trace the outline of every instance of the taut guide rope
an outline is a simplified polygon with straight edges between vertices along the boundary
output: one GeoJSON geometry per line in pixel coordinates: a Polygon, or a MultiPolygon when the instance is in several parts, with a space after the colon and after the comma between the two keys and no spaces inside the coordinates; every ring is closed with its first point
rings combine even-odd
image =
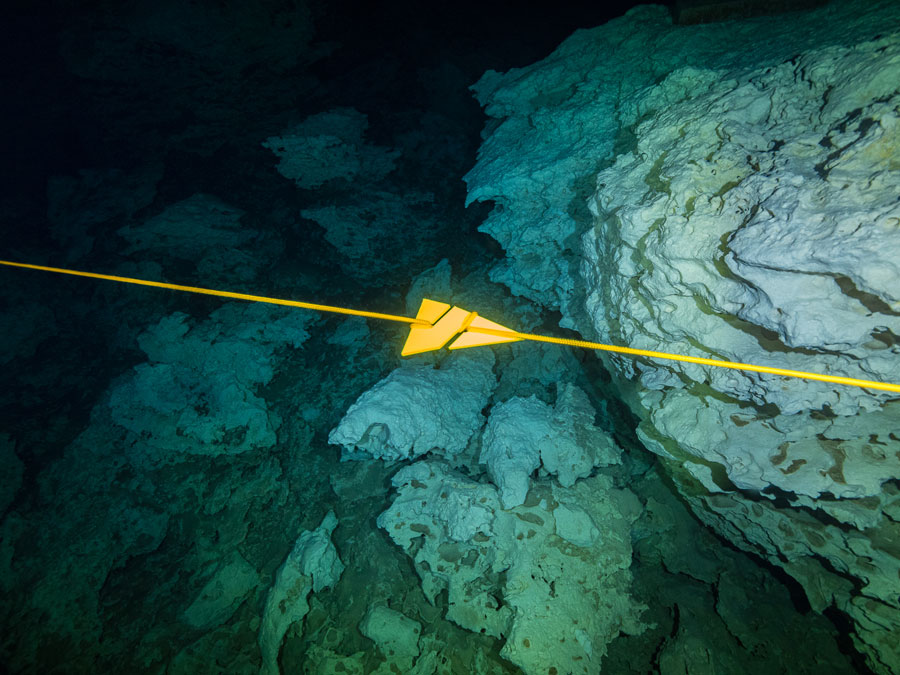
{"type": "MultiPolygon", "coordinates": [[[[434,348],[442,347],[449,338],[460,332],[476,333],[497,338],[496,342],[526,340],[660,359],[672,360],[711,366],[798,378],[900,393],[900,385],[896,384],[786,369],[611,345],[600,343],[524,333],[512,330],[485,320],[473,321],[477,314],[458,310],[465,313],[457,328],[434,348]]],[[[132,278],[0,260],[0,265],[78,276],[242,300],[407,323],[414,329],[432,329],[437,320],[444,312],[439,310],[432,320],[284,299],[132,278]]],[[[490,340],[485,339],[461,346],[476,346],[480,344],[490,344],[490,340]]],[[[434,305],[442,304],[426,300],[434,305]]]]}

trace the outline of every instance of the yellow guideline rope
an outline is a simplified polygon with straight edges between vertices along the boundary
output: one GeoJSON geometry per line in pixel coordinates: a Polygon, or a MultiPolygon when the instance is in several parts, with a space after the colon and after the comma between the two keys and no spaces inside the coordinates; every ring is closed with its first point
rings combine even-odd
{"type": "Polygon", "coordinates": [[[59,268],[12,262],[0,260],[0,264],[8,266],[53,272],[76,276],[108,280],[127,283],[229,298],[329,312],[402,322],[410,324],[423,325],[430,325],[428,322],[418,319],[395,315],[304,302],[253,295],[189,286],[150,281],[132,278],[71,270],[59,268]]]}
{"type": "Polygon", "coordinates": [[[900,385],[838,376],[727,361],[609,345],[601,343],[545,336],[477,327],[469,329],[470,331],[503,337],[565,345],[625,354],[693,363],[805,379],[821,381],[900,393],[900,385]]]}
{"type": "MultiPolygon", "coordinates": [[[[537,335],[489,328],[482,325],[467,325],[462,331],[481,333],[498,337],[558,344],[624,354],[692,363],[813,380],[900,393],[900,385],[852,378],[748,364],[617,346],[586,341],[537,335]]],[[[93,278],[243,300],[394,321],[430,328],[434,322],[416,318],[282,299],[145,280],[0,260],[0,265],[45,271],[83,277],[93,278]]]]}

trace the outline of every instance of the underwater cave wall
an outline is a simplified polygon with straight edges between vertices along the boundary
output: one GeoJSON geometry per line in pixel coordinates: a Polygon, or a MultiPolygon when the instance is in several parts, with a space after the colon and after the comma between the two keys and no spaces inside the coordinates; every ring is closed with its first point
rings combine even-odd
{"type": "MultiPolygon", "coordinates": [[[[606,343],[891,382],[900,382],[900,267],[900,162],[900,32],[896,2],[832,3],[814,11],[701,26],[674,26],[663,7],[640,7],[600,28],[577,32],[541,63],[502,74],[489,71],[473,88],[490,119],[477,164],[467,177],[470,201],[493,201],[496,206],[481,228],[502,243],[507,255],[491,278],[563,315],[562,324],[606,343]]],[[[693,365],[609,356],[623,396],[640,420],[638,436],[660,459],[697,516],[724,538],[784,569],[803,586],[812,609],[849,617],[853,643],[876,673],[896,672],[900,664],[900,483],[900,401],[891,393],[693,365]]]]}

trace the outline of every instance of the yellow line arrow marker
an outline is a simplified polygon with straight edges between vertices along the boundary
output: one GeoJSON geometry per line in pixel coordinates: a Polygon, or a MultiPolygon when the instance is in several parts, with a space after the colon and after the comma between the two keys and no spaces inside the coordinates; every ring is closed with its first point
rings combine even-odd
{"type": "Polygon", "coordinates": [[[455,349],[519,341],[522,337],[510,337],[514,332],[499,324],[487,320],[472,312],[441,302],[426,299],[422,301],[416,318],[434,324],[427,326],[413,326],[401,352],[402,357],[440,349],[457,334],[461,334],[448,348],[455,349]],[[478,331],[493,330],[501,332],[493,335],[478,331]]]}
{"type": "Polygon", "coordinates": [[[875,381],[697,357],[617,346],[600,343],[516,332],[482,317],[476,313],[438,301],[424,299],[415,318],[341,307],[160,282],[0,260],[0,265],[23,268],[215,296],[393,321],[411,324],[410,334],[400,354],[407,356],[440,349],[456,336],[449,349],[457,349],[527,340],[660,359],[670,360],[805,379],[900,393],[900,385],[875,381]]]}

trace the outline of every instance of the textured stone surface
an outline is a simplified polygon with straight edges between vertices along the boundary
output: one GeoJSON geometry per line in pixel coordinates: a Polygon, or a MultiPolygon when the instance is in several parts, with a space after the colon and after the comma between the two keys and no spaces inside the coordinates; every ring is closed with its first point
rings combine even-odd
{"type": "MultiPolygon", "coordinates": [[[[429,499],[446,533],[433,556],[430,536],[410,527],[410,557],[376,526],[399,463],[368,459],[339,464],[339,451],[323,442],[357,396],[395,366],[403,326],[323,317],[314,327],[294,309],[243,313],[247,307],[205,297],[16,270],[6,270],[2,429],[27,467],[0,526],[0,660],[10,672],[259,673],[258,636],[267,593],[298,535],[333,505],[342,525],[329,536],[347,567],[333,590],[305,596],[309,610],[273,651],[284,673],[510,674],[521,670],[499,654],[502,648],[526,670],[568,671],[566,657],[591,653],[590,672],[644,673],[687,666],[737,674],[848,671],[825,619],[812,611],[804,616],[755,558],[738,556],[683,510],[664,519],[672,480],[657,477],[656,503],[647,498],[643,478],[653,467],[594,357],[559,346],[517,344],[493,348],[498,382],[483,411],[534,394],[555,415],[563,397],[556,384],[576,382],[626,451],[621,465],[589,471],[571,462],[571,488],[542,465],[518,508],[499,509],[497,493],[477,460],[482,437],[465,425],[447,428],[461,450],[447,461],[460,471],[429,499]],[[387,606],[420,624],[419,656],[409,669],[390,663],[357,629],[369,606],[387,606]],[[427,601],[411,558],[419,547],[456,580],[496,548],[508,562],[427,601]],[[610,625],[565,624],[572,614],[608,616],[626,589],[630,608],[647,603],[637,636],[610,625]],[[632,580],[596,579],[597,570],[627,564],[632,580]],[[639,521],[621,516],[636,495],[648,503],[639,521]]],[[[461,52],[453,22],[470,40],[474,19],[451,7],[436,60],[422,22],[393,20],[390,9],[370,9],[380,25],[338,15],[320,3],[55,3],[48,13],[11,18],[11,108],[35,112],[22,135],[14,124],[11,193],[22,173],[120,166],[50,183],[49,231],[43,219],[42,180],[21,196],[35,207],[34,218],[6,208],[9,253],[24,261],[401,312],[403,295],[418,271],[432,268],[407,298],[427,290],[516,329],[553,332],[546,323],[554,314],[484,281],[491,243],[469,235],[487,207],[462,210],[460,167],[472,160],[480,119],[466,92],[481,54],[526,63],[517,50],[538,48],[519,33],[524,6],[485,27],[492,38],[461,52]],[[376,41],[379,28],[413,26],[412,58],[399,58],[376,41]],[[308,72],[313,14],[337,60],[308,72]],[[367,111],[370,130],[351,112],[340,126],[305,127],[348,105],[367,111]],[[259,144],[286,129],[279,157],[259,144]],[[286,178],[274,168],[295,161],[295,177],[286,178]],[[337,44],[359,26],[362,40],[337,44]]],[[[494,222],[513,253],[503,278],[583,326],[580,237],[592,224],[585,203],[596,173],[638,144],[629,127],[643,124],[618,93],[646,102],[661,91],[687,120],[689,111],[665,84],[672,76],[673,53],[687,95],[782,49],[782,61],[802,52],[802,34],[763,40],[765,25],[712,27],[700,34],[669,33],[664,13],[641,9],[623,26],[567,46],[535,90],[525,71],[512,96],[509,76],[488,75],[478,91],[497,91],[498,122],[494,222]],[[726,39],[735,56],[705,61],[726,39]]],[[[873,494],[883,468],[869,466],[868,454],[890,454],[890,426],[878,423],[876,407],[865,411],[877,442],[865,438],[844,457],[846,485],[837,499],[828,486],[838,472],[783,415],[748,421],[755,399],[740,398],[739,421],[790,430],[786,457],[760,474],[746,436],[707,448],[697,434],[688,454],[648,423],[641,433],[659,452],[680,458],[669,467],[674,483],[719,532],[802,578],[818,609],[834,606],[867,626],[872,651],[888,653],[896,483],[885,483],[873,494]]],[[[811,337],[765,303],[781,306],[772,261],[737,237],[729,244],[765,289],[745,302],[753,321],[807,345],[811,337]]],[[[662,367],[641,377],[701,395],[714,411],[697,426],[710,435],[733,422],[718,406],[722,393],[662,367]]],[[[812,41],[854,29],[839,3],[824,22],[807,24],[812,41]]],[[[858,316],[826,329],[834,350],[873,326],[858,316]]],[[[870,304],[877,279],[838,278],[837,285],[870,304]]],[[[838,405],[825,439],[849,448],[838,405]]],[[[412,360],[447,368],[458,355],[429,355],[412,360]]],[[[425,488],[400,486],[412,509],[425,488]]],[[[677,410],[675,396],[647,404],[677,410]]],[[[644,109],[649,116],[669,107],[668,99],[644,109]]],[[[675,415],[671,433],[692,429],[675,415]]]]}
{"type": "Polygon", "coordinates": [[[639,619],[643,607],[631,598],[631,524],[641,513],[641,504],[631,492],[613,488],[610,479],[599,476],[580,481],[572,488],[543,487],[535,493],[534,501],[510,510],[502,510],[497,489],[462,476],[438,462],[420,461],[398,472],[392,480],[399,492],[390,508],[377,519],[380,527],[414,559],[426,596],[433,601],[442,590],[448,590],[449,607],[446,617],[467,629],[506,638],[501,654],[528,673],[565,672],[596,673],[609,643],[622,632],[636,635],[645,628],[639,619]],[[596,524],[586,535],[573,517],[596,524]],[[559,529],[574,535],[575,542],[558,535],[559,529]]]}
{"type": "Polygon", "coordinates": [[[530,476],[535,469],[542,467],[544,471],[557,477],[562,486],[571,487],[577,479],[587,477],[595,467],[619,463],[618,450],[610,437],[601,430],[593,426],[595,413],[583,391],[574,385],[560,385],[556,407],[552,408],[535,397],[511,399],[493,407],[482,440],[482,447],[479,462],[486,465],[492,481],[498,486],[504,508],[512,508],[525,502],[530,476]]]}
{"type": "MultiPolygon", "coordinates": [[[[258,557],[251,546],[243,546],[250,520],[263,521],[246,514],[264,502],[266,515],[279,499],[281,468],[264,450],[237,457],[187,456],[150,463],[145,456],[128,452],[135,438],[112,421],[106,395],[92,410],[89,425],[37,475],[32,508],[24,504],[9,512],[2,525],[0,567],[5,597],[3,617],[22,631],[14,652],[6,651],[4,657],[16,672],[64,657],[66,670],[90,670],[89,662],[129,663],[128,670],[145,670],[160,656],[154,645],[164,643],[179,650],[198,640],[198,633],[209,630],[207,647],[235,659],[233,672],[244,673],[247,653],[258,659],[258,650],[245,647],[241,656],[234,656],[235,639],[252,646],[255,637],[242,613],[256,605],[258,557]],[[78,646],[78,653],[47,654],[46,643],[56,640],[78,646]]],[[[151,436],[155,430],[145,427],[140,435],[151,436]]],[[[155,438],[177,439],[163,431],[155,438]]]]}
{"type": "MultiPolygon", "coordinates": [[[[660,8],[638,8],[617,23],[575,34],[540,64],[501,75],[489,72],[475,88],[489,115],[497,119],[468,178],[471,198],[500,202],[483,227],[507,249],[507,260],[494,274],[514,291],[563,311],[563,322],[602,342],[882,381],[900,382],[898,291],[900,166],[895,159],[900,141],[900,34],[884,31],[900,21],[895,4],[877,1],[719,26],[673,28],[660,8]]],[[[897,523],[890,515],[900,462],[897,450],[900,413],[890,394],[850,387],[686,364],[609,356],[631,406],[641,420],[638,437],[665,460],[673,478],[702,519],[739,546],[760,553],[798,579],[819,611],[833,604],[852,618],[854,643],[878,673],[896,672],[900,662],[895,648],[900,612],[896,590],[898,555],[889,544],[897,523]]]]}
{"type": "Polygon", "coordinates": [[[387,274],[396,273],[406,283],[409,276],[398,273],[422,260],[434,261],[429,243],[435,243],[443,226],[434,222],[436,199],[432,191],[407,188],[399,190],[390,175],[402,165],[404,150],[376,145],[367,140],[368,116],[351,108],[337,108],[311,116],[278,136],[268,138],[262,145],[279,157],[277,171],[303,189],[309,191],[310,199],[300,211],[301,216],[323,228],[325,240],[339,252],[338,262],[344,272],[357,278],[384,283],[387,274]]]}
{"type": "Polygon", "coordinates": [[[422,300],[426,297],[431,299],[449,303],[452,294],[451,285],[452,267],[447,259],[442,259],[438,264],[420,274],[414,279],[406,296],[406,315],[411,316],[416,316],[422,300]]]}
{"type": "Polygon", "coordinates": [[[278,663],[278,656],[285,634],[291,626],[300,631],[299,624],[309,611],[308,594],[336,585],[344,569],[330,536],[339,523],[333,512],[329,512],[316,530],[303,532],[298,538],[291,552],[278,570],[272,587],[267,595],[259,632],[259,643],[262,654],[262,667],[260,672],[269,675],[276,675],[281,672],[278,663]]]}
{"type": "Polygon", "coordinates": [[[503,402],[493,408],[484,434],[479,462],[485,465],[493,483],[498,487],[501,501],[505,509],[524,504],[529,487],[531,474],[541,465],[541,445],[551,445],[556,434],[552,424],[552,408],[532,396],[528,399],[516,398],[503,402]]]}
{"type": "MultiPolygon", "coordinates": [[[[593,269],[607,268],[611,243],[635,253],[614,280],[587,272],[594,290],[587,300],[596,329],[632,346],[688,352],[699,347],[718,357],[879,380],[898,381],[896,297],[895,278],[900,242],[889,224],[900,218],[896,195],[900,174],[889,158],[896,141],[898,96],[892,92],[900,66],[900,45],[891,42],[811,51],[797,59],[734,81],[720,77],[701,95],[696,87],[677,104],[670,93],[667,108],[637,126],[638,152],[621,157],[597,179],[604,186],[594,202],[603,235],[586,234],[584,241],[593,269]],[[642,194],[639,207],[614,196],[642,194]]],[[[794,575],[815,598],[825,578],[833,577],[826,595],[856,622],[855,642],[876,669],[890,673],[900,662],[894,646],[900,610],[895,592],[898,558],[871,550],[895,524],[884,516],[851,536],[814,534],[821,528],[831,532],[827,514],[845,522],[860,521],[859,510],[874,515],[884,485],[900,471],[900,457],[893,451],[900,414],[889,395],[822,383],[655,366],[640,368],[646,390],[637,397],[647,413],[641,436],[650,448],[686,461],[684,468],[696,474],[694,457],[724,468],[731,485],[719,483],[719,491],[777,489],[822,501],[807,502],[823,522],[786,508],[775,509],[780,527],[755,534],[761,516],[727,507],[743,499],[709,498],[700,507],[721,512],[721,519],[709,518],[738,542],[748,538],[794,575]],[[812,548],[794,541],[799,522],[811,528],[812,548]],[[711,389],[682,387],[671,374],[679,372],[711,389]],[[875,500],[871,506],[831,505],[833,498],[875,500]],[[837,576],[825,573],[819,559],[840,560],[837,576]],[[742,534],[723,525],[729,520],[742,534]]]]}
{"type": "Polygon", "coordinates": [[[114,423],[130,432],[128,443],[132,461],[154,464],[182,461],[191,455],[238,454],[256,448],[274,446],[281,420],[257,394],[257,388],[273,379],[275,353],[289,346],[298,347],[307,339],[308,315],[256,304],[249,305],[230,303],[213,313],[207,321],[194,324],[186,314],[176,313],[164,318],[141,335],[137,341],[150,360],[137,366],[118,383],[110,392],[109,409],[114,423]]]}
{"type": "Polygon", "coordinates": [[[240,603],[260,582],[258,572],[239,553],[234,552],[228,559],[214,562],[215,571],[210,579],[184,613],[184,620],[193,628],[207,630],[225,623],[231,618],[240,603]]]}
{"type": "Polygon", "coordinates": [[[159,214],[139,223],[132,223],[118,230],[118,234],[129,243],[121,251],[127,255],[137,255],[141,261],[156,260],[166,266],[173,265],[173,260],[190,263],[195,266],[200,279],[207,284],[220,280],[232,283],[253,279],[261,267],[274,258],[282,251],[282,241],[272,232],[263,233],[242,224],[244,212],[211,195],[196,194],[167,207],[159,214]]]}
{"type": "Polygon", "coordinates": [[[356,200],[343,199],[336,205],[332,203],[305,209],[300,214],[305,218],[313,221],[325,229],[325,239],[344,255],[343,268],[352,274],[373,277],[398,268],[396,247],[392,248],[385,245],[384,232],[392,232],[402,247],[412,249],[417,246],[416,237],[422,237],[422,216],[418,211],[427,210],[433,202],[433,196],[427,193],[407,192],[400,196],[385,189],[368,188],[363,195],[355,194],[356,200]]]}
{"type": "Polygon", "coordinates": [[[698,661],[705,665],[698,672],[717,672],[752,675],[758,673],[801,673],[839,675],[863,670],[839,645],[843,631],[815,611],[798,612],[798,589],[771,574],[770,570],[731,547],[721,545],[719,537],[690,514],[688,505],[671,488],[657,466],[629,485],[644,501],[644,512],[631,529],[636,564],[633,568],[635,593],[650,606],[642,620],[653,626],[639,636],[623,638],[612,644],[602,672],[688,672],[688,664],[698,661]]]}
{"type": "Polygon", "coordinates": [[[346,457],[370,457],[388,459],[401,459],[415,457],[432,451],[454,455],[463,450],[471,437],[484,423],[482,412],[496,383],[492,369],[494,358],[487,350],[475,353],[454,355],[441,368],[419,365],[410,365],[397,369],[363,395],[350,407],[338,426],[329,434],[329,442],[343,447],[346,457]]]}
{"type": "Polygon", "coordinates": [[[375,643],[388,662],[380,668],[388,672],[408,672],[419,655],[419,636],[421,632],[421,624],[392,609],[382,606],[374,606],[368,611],[359,626],[360,632],[375,643]]]}
{"type": "Polygon", "coordinates": [[[351,108],[340,108],[314,115],[279,136],[269,138],[262,145],[276,154],[281,159],[276,169],[284,176],[295,181],[299,188],[314,189],[331,180],[352,180],[361,174],[369,180],[382,178],[393,170],[399,151],[366,144],[363,139],[368,123],[367,116],[351,108]]]}

